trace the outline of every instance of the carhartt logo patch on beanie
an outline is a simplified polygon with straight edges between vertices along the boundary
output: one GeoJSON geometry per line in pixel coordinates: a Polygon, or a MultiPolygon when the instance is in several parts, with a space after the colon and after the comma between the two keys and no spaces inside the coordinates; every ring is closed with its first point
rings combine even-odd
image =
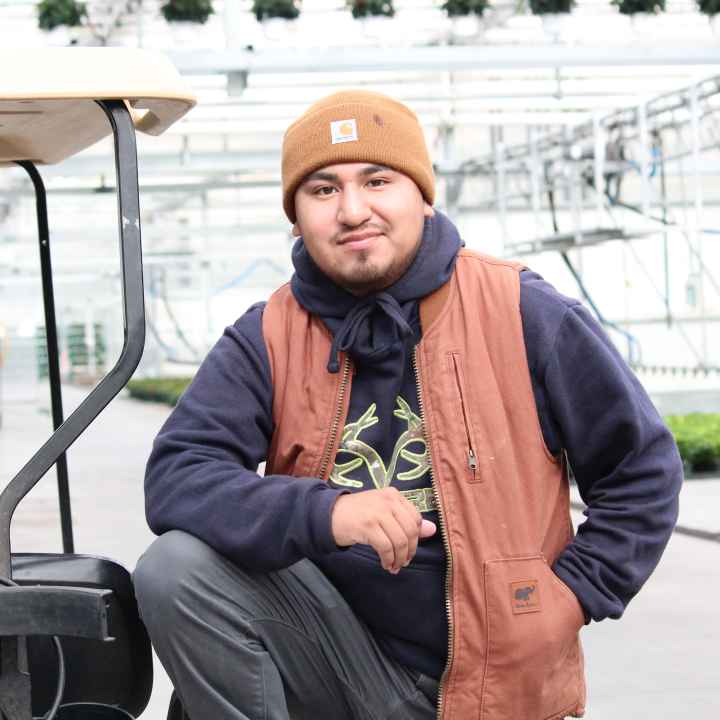
{"type": "Polygon", "coordinates": [[[282,164],[283,207],[291,222],[295,223],[294,196],[297,189],[307,175],[325,166],[341,163],[364,162],[381,164],[402,172],[414,181],[429,204],[434,202],[435,187],[432,167],[423,132],[416,115],[407,106],[382,94],[368,91],[352,90],[332,94],[315,103],[287,129],[283,140],[282,164]]]}
{"type": "Polygon", "coordinates": [[[355,141],[358,141],[357,126],[356,119],[349,119],[347,120],[334,121],[330,123],[332,144],[355,141]]]}

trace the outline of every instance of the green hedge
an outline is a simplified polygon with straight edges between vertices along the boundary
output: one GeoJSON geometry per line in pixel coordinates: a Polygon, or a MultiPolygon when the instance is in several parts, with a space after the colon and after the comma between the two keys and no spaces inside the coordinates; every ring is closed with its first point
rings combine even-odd
{"type": "Polygon", "coordinates": [[[667,416],[665,420],[675,437],[682,458],[687,468],[693,472],[706,472],[718,470],[720,466],[720,414],[700,413],[693,413],[686,415],[675,415],[667,416]]]}
{"type": "Polygon", "coordinates": [[[151,378],[132,380],[128,382],[127,387],[131,397],[141,400],[159,402],[174,406],[191,381],[193,377],[178,377],[176,378],[151,378]]]}

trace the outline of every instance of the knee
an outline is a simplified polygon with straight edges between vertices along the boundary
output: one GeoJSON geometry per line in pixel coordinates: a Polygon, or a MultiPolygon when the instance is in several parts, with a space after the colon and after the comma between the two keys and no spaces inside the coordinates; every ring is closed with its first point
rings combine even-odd
{"type": "Polygon", "coordinates": [[[213,552],[208,546],[193,536],[181,531],[173,530],[158,537],[140,558],[133,574],[134,589],[140,613],[146,623],[151,622],[153,617],[168,617],[192,588],[202,567],[207,565],[207,556],[213,552]]]}

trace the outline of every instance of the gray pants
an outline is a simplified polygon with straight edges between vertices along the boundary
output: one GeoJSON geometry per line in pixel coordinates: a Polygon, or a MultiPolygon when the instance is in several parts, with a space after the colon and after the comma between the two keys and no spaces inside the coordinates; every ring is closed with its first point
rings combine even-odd
{"type": "Polygon", "coordinates": [[[139,561],[134,580],[139,607],[155,649],[192,720],[432,720],[437,715],[434,705],[419,689],[429,679],[416,676],[382,652],[365,626],[358,620],[335,588],[310,561],[305,560],[283,570],[264,573],[242,570],[193,536],[174,530],[158,538],[139,561]]]}

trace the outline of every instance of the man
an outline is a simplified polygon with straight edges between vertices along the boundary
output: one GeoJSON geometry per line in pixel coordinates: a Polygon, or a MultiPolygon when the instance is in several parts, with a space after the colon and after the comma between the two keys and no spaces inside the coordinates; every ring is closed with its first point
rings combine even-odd
{"type": "Polygon", "coordinates": [[[676,521],[681,467],[674,443],[638,382],[584,308],[517,264],[467,252],[452,222],[433,209],[434,180],[422,130],[408,107],[377,93],[352,91],[333,94],[310,107],[287,131],[283,145],[283,201],[296,235],[293,280],[226,330],[157,437],[146,473],[147,519],[159,538],[141,560],[135,576],[139,604],[151,638],[191,718],[423,719],[546,720],[584,714],[585,694],[579,629],[591,620],[618,617],[655,567],[676,521]],[[568,502],[568,460],[587,506],[587,518],[573,539],[568,502]],[[255,470],[267,460],[264,478],[255,470]]]}

